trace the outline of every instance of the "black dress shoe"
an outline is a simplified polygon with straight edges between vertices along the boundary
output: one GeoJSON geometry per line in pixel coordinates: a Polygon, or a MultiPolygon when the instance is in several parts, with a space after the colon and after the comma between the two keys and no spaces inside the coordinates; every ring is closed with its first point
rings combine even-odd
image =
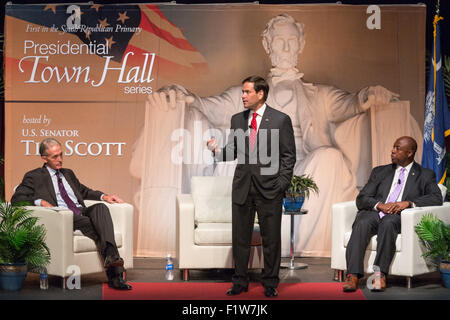
{"type": "Polygon", "coordinates": [[[104,263],[104,267],[106,268],[117,267],[123,267],[124,263],[123,259],[119,257],[115,256],[107,256],[105,259],[104,263]]]}
{"type": "Polygon", "coordinates": [[[108,286],[115,289],[120,290],[131,290],[132,288],[132,286],[128,284],[124,281],[122,277],[118,276],[113,278],[108,281],[108,286]]]}
{"type": "Polygon", "coordinates": [[[268,297],[274,297],[278,296],[278,293],[276,289],[271,287],[266,287],[265,290],[265,296],[268,297]]]}
{"type": "Polygon", "coordinates": [[[233,284],[232,288],[227,291],[226,294],[229,295],[237,295],[243,292],[247,292],[248,290],[248,286],[244,286],[246,287],[237,284],[233,284]]]}

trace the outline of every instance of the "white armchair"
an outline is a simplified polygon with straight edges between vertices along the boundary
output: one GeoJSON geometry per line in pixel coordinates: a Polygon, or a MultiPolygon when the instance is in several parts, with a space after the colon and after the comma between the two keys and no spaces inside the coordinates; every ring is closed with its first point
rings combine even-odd
{"type": "MultiPolygon", "coordinates": [[[[191,178],[191,194],[181,194],[177,196],[176,205],[177,214],[176,225],[177,230],[176,249],[179,267],[183,274],[184,281],[189,279],[189,269],[233,268],[231,225],[231,190],[233,177],[221,176],[198,176],[191,178]]],[[[249,268],[262,268],[263,263],[259,225],[255,223],[249,262],[249,268]]]]}
{"type": "MultiPolygon", "coordinates": [[[[422,274],[435,271],[435,267],[426,263],[425,259],[421,256],[424,252],[424,248],[417,235],[414,228],[420,221],[422,216],[427,213],[432,213],[448,224],[450,223],[450,202],[444,202],[443,206],[418,207],[402,211],[401,216],[401,234],[398,235],[396,242],[396,251],[389,272],[389,274],[407,277],[407,287],[411,288],[412,277],[422,274]]],[[[347,268],[345,255],[347,246],[352,230],[352,225],[355,219],[357,212],[355,201],[351,201],[334,204],[332,210],[332,239],[331,268],[337,270],[339,274],[339,281],[343,281],[343,273],[347,268]]],[[[373,273],[373,264],[376,255],[377,239],[376,235],[371,239],[367,248],[364,263],[365,272],[369,273],[373,273]]],[[[445,200],[446,188],[440,185],[443,196],[445,200]]]]}
{"type": "MultiPolygon", "coordinates": [[[[50,250],[51,257],[51,261],[47,268],[48,275],[55,275],[63,278],[63,288],[65,288],[66,282],[66,278],[73,274],[68,266],[74,265],[80,267],[81,275],[105,271],[104,270],[102,259],[98,252],[94,241],[78,232],[74,232],[73,227],[73,212],[69,210],[56,211],[48,208],[33,206],[26,207],[33,212],[33,216],[40,217],[38,223],[45,225],[47,231],[46,236],[46,243],[50,250]]],[[[133,207],[129,204],[109,204],[104,202],[109,208],[113,222],[115,234],[115,239],[120,255],[123,259],[125,269],[133,268],[133,207]]],[[[86,206],[90,206],[101,201],[85,200],[86,206]]]]}

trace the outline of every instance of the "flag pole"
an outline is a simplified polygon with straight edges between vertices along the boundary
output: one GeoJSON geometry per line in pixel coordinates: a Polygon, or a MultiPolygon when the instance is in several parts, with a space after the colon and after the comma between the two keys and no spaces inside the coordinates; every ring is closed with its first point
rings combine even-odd
{"type": "MultiPolygon", "coordinates": [[[[433,23],[433,38],[434,54],[433,52],[434,58],[433,68],[434,74],[434,79],[433,98],[433,102],[434,106],[433,111],[433,119],[436,115],[436,86],[437,78],[436,80],[437,73],[437,69],[436,52],[436,48],[437,24],[440,20],[444,20],[442,19],[444,18],[439,16],[440,10],[440,0],[437,0],[436,5],[436,12],[433,23]]],[[[445,169],[442,177],[438,184],[444,184],[444,183],[446,179],[446,171],[445,169]]],[[[433,126],[432,135],[432,141],[434,141],[434,128],[433,126]]]]}
{"type": "Polygon", "coordinates": [[[439,21],[444,19],[440,14],[440,0],[437,0],[435,14],[433,21],[433,34],[432,45],[433,51],[427,92],[426,111],[426,119],[424,129],[424,142],[423,165],[427,168],[435,170],[438,185],[439,184],[444,184],[447,174],[446,168],[441,163],[445,158],[445,138],[450,136],[450,114],[447,105],[445,95],[442,97],[442,78],[439,72],[442,64],[442,58],[440,50],[437,50],[439,45],[440,39],[438,39],[439,21]]]}
{"type": "MultiPolygon", "coordinates": [[[[437,24],[439,20],[443,20],[443,18],[439,16],[439,10],[440,0],[438,0],[436,8],[436,13],[434,17],[433,26],[433,59],[433,71],[434,75],[433,92],[433,119],[435,116],[436,109],[435,111],[436,104],[436,77],[437,71],[436,50],[436,44],[437,28],[437,24]]],[[[434,127],[432,130],[432,141],[434,141],[434,127]]]]}

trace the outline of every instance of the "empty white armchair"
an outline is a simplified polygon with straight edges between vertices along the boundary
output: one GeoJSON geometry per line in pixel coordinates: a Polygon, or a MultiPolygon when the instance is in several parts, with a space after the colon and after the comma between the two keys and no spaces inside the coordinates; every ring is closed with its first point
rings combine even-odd
{"type": "MultiPolygon", "coordinates": [[[[51,261],[47,268],[48,274],[58,276],[63,278],[63,288],[65,288],[67,277],[72,275],[74,271],[73,266],[80,268],[81,276],[92,273],[100,272],[104,271],[103,262],[101,256],[98,252],[94,241],[78,232],[74,232],[73,227],[73,212],[69,210],[56,211],[48,208],[33,206],[26,207],[33,212],[33,216],[40,217],[38,223],[44,225],[47,231],[46,236],[46,243],[50,250],[51,257],[51,261]]],[[[120,255],[124,261],[124,268],[128,269],[133,267],[133,206],[125,203],[121,204],[110,204],[102,202],[109,207],[114,227],[115,239],[120,255]]],[[[101,202],[101,201],[85,200],[86,207],[101,202]]]]}
{"type": "MultiPolygon", "coordinates": [[[[177,196],[176,204],[177,212],[177,230],[176,249],[179,268],[183,273],[184,281],[189,279],[189,269],[208,269],[233,268],[232,245],[231,209],[232,205],[231,198],[232,181],[233,177],[211,176],[198,176],[191,178],[191,194],[181,194],[177,196]]],[[[263,264],[259,226],[255,223],[249,262],[249,268],[262,268],[263,264]]]]}
{"type": "MultiPolygon", "coordinates": [[[[396,242],[396,251],[390,269],[389,274],[406,277],[408,289],[411,285],[412,277],[430,272],[435,271],[435,267],[426,262],[422,255],[425,251],[415,231],[415,227],[420,221],[423,215],[427,213],[432,213],[447,224],[450,224],[450,202],[444,202],[443,206],[418,207],[404,210],[401,214],[401,232],[398,236],[396,242]]],[[[352,230],[352,225],[354,221],[358,210],[354,201],[340,203],[334,204],[332,210],[332,239],[331,268],[339,271],[339,280],[343,280],[343,272],[347,269],[346,262],[346,249],[352,230]]],[[[373,273],[373,264],[376,255],[377,239],[376,235],[371,239],[367,248],[364,263],[365,273],[373,273]]],[[[446,188],[440,185],[445,200],[446,188]]]]}

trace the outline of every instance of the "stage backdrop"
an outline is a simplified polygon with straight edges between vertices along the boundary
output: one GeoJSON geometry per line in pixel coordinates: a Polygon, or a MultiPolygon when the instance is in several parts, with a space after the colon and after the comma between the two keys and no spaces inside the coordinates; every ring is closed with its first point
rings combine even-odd
{"type": "MultiPolygon", "coordinates": [[[[305,25],[306,45],[298,60],[298,67],[308,82],[328,84],[353,92],[365,86],[379,84],[400,95],[402,100],[410,100],[412,116],[423,126],[425,82],[425,5],[380,6],[380,29],[368,28],[367,21],[373,15],[366,12],[368,6],[330,5],[124,5],[75,4],[71,5],[27,5],[13,4],[6,7],[5,30],[5,78],[6,82],[5,147],[6,194],[8,199],[26,171],[42,165],[37,146],[45,137],[55,137],[63,143],[65,151],[64,166],[74,169],[83,184],[108,193],[115,193],[135,206],[135,256],[161,256],[175,252],[175,200],[171,195],[182,191],[179,171],[163,172],[167,153],[177,146],[166,129],[178,125],[183,128],[183,112],[179,112],[176,119],[159,116],[150,119],[151,111],[146,104],[147,96],[165,85],[177,83],[200,96],[218,95],[230,86],[239,85],[241,80],[251,74],[267,75],[270,69],[270,61],[261,44],[261,33],[268,21],[278,14],[287,13],[305,25]],[[151,172],[156,181],[164,181],[166,176],[176,183],[167,187],[171,192],[159,194],[167,197],[167,208],[159,208],[158,212],[148,212],[139,196],[142,186],[137,171],[151,172]],[[158,148],[151,149],[151,154],[143,155],[133,153],[146,123],[156,121],[159,127],[144,143],[157,142],[158,148]],[[132,156],[140,162],[132,164],[132,156]]],[[[288,237],[283,238],[285,249],[288,237]]]]}

